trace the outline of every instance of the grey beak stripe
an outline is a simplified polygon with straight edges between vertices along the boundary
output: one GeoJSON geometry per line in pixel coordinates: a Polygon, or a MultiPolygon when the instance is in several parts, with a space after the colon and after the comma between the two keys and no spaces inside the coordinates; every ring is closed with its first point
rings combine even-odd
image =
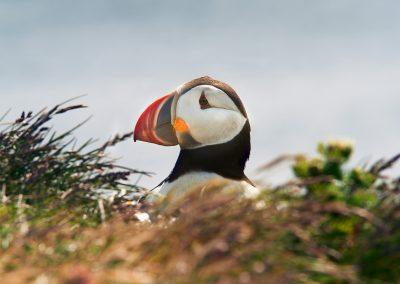
{"type": "Polygon", "coordinates": [[[159,111],[155,128],[155,132],[157,136],[160,139],[165,142],[172,146],[178,144],[177,138],[171,122],[171,113],[173,113],[172,107],[173,108],[172,104],[174,100],[175,95],[172,95],[164,102],[159,111]]]}

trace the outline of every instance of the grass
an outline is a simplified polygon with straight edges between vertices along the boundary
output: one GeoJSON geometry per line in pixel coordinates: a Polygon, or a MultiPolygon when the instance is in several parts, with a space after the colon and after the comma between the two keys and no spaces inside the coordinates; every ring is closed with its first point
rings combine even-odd
{"type": "Polygon", "coordinates": [[[84,108],[80,105],[65,106],[59,105],[50,110],[32,114],[24,114],[0,132],[0,187],[2,191],[0,207],[0,278],[7,283],[54,283],[265,283],[266,278],[271,283],[394,283],[400,280],[400,230],[399,179],[385,176],[384,171],[394,165],[399,156],[377,162],[369,166],[350,168],[345,165],[351,157],[354,146],[344,141],[330,141],[318,144],[316,157],[296,156],[292,165],[294,179],[276,188],[267,188],[255,199],[245,199],[218,191],[223,185],[216,181],[209,183],[205,190],[192,189],[184,198],[171,202],[167,198],[155,204],[138,203],[128,200],[132,196],[142,194],[142,188],[129,183],[129,176],[147,173],[120,166],[106,154],[107,149],[126,139],[131,133],[118,136],[96,148],[89,141],[79,146],[72,137],[73,130],[58,135],[46,126],[53,117],[84,108]],[[149,213],[151,222],[139,222],[137,216],[139,212],[149,213]],[[104,198],[103,189],[114,191],[114,198],[104,198]]]}

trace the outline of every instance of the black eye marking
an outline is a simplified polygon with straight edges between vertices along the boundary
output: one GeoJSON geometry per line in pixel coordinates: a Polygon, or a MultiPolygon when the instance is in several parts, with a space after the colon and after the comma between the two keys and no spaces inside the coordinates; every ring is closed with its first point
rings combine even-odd
{"type": "Polygon", "coordinates": [[[203,91],[199,99],[200,108],[202,109],[206,109],[211,108],[211,106],[208,101],[205,95],[204,91],[203,91]]]}

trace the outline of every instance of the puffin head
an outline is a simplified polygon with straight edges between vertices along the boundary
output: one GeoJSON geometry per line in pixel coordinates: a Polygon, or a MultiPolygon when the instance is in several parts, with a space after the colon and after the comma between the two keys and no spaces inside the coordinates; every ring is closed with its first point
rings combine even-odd
{"type": "Polygon", "coordinates": [[[247,115],[244,107],[240,99],[236,93],[229,85],[206,76],[195,79],[182,85],[175,90],[152,103],[141,115],[136,124],[134,132],[134,141],[138,140],[161,145],[168,146],[179,145],[183,149],[193,149],[226,143],[230,141],[240,134],[244,128],[250,130],[247,115]]]}

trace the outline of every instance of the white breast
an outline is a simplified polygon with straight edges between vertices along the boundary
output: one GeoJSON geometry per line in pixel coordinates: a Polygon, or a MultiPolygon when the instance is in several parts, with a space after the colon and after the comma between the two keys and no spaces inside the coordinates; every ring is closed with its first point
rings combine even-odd
{"type": "Polygon", "coordinates": [[[237,181],[225,178],[221,176],[214,173],[204,172],[197,171],[185,174],[172,182],[171,183],[167,182],[158,188],[153,191],[157,195],[173,195],[174,197],[178,197],[182,196],[186,193],[192,189],[198,188],[201,186],[206,186],[207,182],[214,181],[220,181],[226,182],[227,186],[231,189],[235,189],[239,191],[243,192],[244,196],[249,198],[257,196],[259,192],[257,188],[244,181],[237,181]]]}

